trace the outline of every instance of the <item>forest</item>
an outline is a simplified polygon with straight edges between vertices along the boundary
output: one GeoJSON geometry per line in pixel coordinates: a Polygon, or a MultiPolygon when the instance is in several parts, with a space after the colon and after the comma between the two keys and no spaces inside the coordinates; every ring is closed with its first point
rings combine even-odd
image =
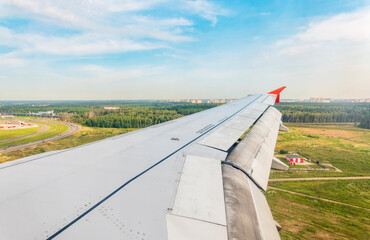
{"type": "MultiPolygon", "coordinates": [[[[53,110],[63,121],[69,121],[92,127],[135,128],[141,128],[164,122],[211,108],[221,104],[209,104],[203,103],[199,104],[183,103],[176,103],[152,101],[71,101],[65,102],[17,103],[8,104],[0,103],[0,113],[23,113],[53,110]],[[104,109],[103,106],[112,106],[117,107],[120,109],[110,110],[104,109]]],[[[328,123],[349,122],[358,123],[358,126],[364,128],[370,128],[370,103],[281,103],[274,105],[283,113],[282,122],[306,123],[328,123]]]]}
{"type": "Polygon", "coordinates": [[[360,124],[359,123],[358,127],[363,128],[370,129],[370,114],[366,114],[368,115],[364,115],[362,116],[360,124]]]}
{"type": "Polygon", "coordinates": [[[281,111],[283,115],[283,122],[308,123],[320,123],[343,122],[361,122],[365,116],[370,113],[370,103],[280,103],[276,105],[277,109],[281,111]]]}
{"type": "Polygon", "coordinates": [[[161,123],[194,113],[213,107],[218,106],[215,104],[184,104],[178,105],[164,107],[160,106],[153,107],[153,106],[130,107],[121,108],[117,110],[99,110],[91,111],[80,114],[73,114],[73,121],[79,123],[92,127],[126,128],[142,128],[161,123]]]}

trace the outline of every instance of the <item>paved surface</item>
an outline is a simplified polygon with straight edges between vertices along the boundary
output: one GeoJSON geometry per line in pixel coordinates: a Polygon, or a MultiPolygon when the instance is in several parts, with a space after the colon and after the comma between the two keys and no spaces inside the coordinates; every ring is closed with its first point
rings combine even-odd
{"type": "Polygon", "coordinates": [[[370,176],[361,176],[357,177],[324,177],[306,178],[291,178],[273,179],[269,179],[269,182],[284,181],[311,181],[328,180],[351,180],[366,179],[370,179],[370,176]]]}
{"type": "Polygon", "coordinates": [[[322,198],[317,197],[305,194],[300,193],[287,190],[274,187],[269,186],[268,188],[271,189],[288,193],[292,194],[306,197],[323,201],[328,202],[334,203],[342,205],[351,207],[365,210],[370,211],[370,209],[354,205],[349,204],[336,201],[322,198]]]}
{"type": "Polygon", "coordinates": [[[3,148],[0,148],[0,153],[5,153],[18,150],[25,148],[37,146],[39,144],[48,142],[56,140],[73,134],[81,129],[81,126],[76,124],[64,122],[55,122],[57,123],[65,125],[68,127],[68,130],[62,133],[51,137],[36,141],[24,144],[17,145],[3,148]]]}
{"type": "Polygon", "coordinates": [[[13,141],[16,140],[27,137],[38,134],[42,133],[48,130],[49,130],[50,126],[46,125],[38,124],[41,125],[41,128],[36,132],[25,135],[20,136],[8,139],[7,139],[0,141],[0,143],[13,141]]]}

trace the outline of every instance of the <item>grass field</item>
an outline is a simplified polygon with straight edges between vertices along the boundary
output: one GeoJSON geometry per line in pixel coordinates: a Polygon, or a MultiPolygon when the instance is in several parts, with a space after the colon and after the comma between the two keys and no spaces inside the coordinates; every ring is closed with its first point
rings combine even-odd
{"type": "Polygon", "coordinates": [[[355,128],[352,124],[328,125],[311,125],[306,124],[302,125],[288,125],[291,131],[279,133],[278,141],[276,145],[276,151],[285,150],[295,154],[298,151],[308,155],[312,158],[323,163],[330,163],[344,172],[313,171],[309,172],[302,171],[273,172],[269,178],[297,177],[342,176],[358,176],[370,174],[370,166],[369,162],[370,156],[370,130],[355,128]]]}
{"type": "MultiPolygon", "coordinates": [[[[280,133],[275,151],[286,150],[292,153],[301,152],[322,163],[330,163],[344,172],[324,171],[302,171],[290,170],[286,172],[275,171],[271,173],[271,178],[319,177],[332,176],[370,176],[370,130],[356,128],[349,124],[331,125],[322,125],[298,124],[289,126],[291,131],[284,133],[280,133]]],[[[284,228],[280,233],[282,239],[370,239],[370,211],[323,201],[276,190],[269,189],[266,195],[275,220],[284,228]]],[[[269,186],[309,195],[366,208],[370,208],[370,180],[328,180],[324,181],[306,181],[270,182],[269,186]]]]}
{"type": "Polygon", "coordinates": [[[46,125],[50,127],[49,128],[48,130],[42,133],[23,138],[12,141],[0,143],[0,147],[5,147],[5,146],[22,144],[32,142],[43,139],[51,137],[62,133],[68,130],[68,127],[62,124],[56,123],[37,122],[33,122],[33,123],[46,125]]]}
{"type": "Polygon", "coordinates": [[[92,142],[120,134],[127,133],[136,129],[129,129],[107,128],[98,128],[82,127],[80,131],[72,135],[58,140],[45,143],[41,144],[36,147],[32,148],[27,148],[3,154],[0,159],[0,163],[13,160],[24,157],[32,155],[49,151],[58,150],[69,148],[92,142]]]}
{"type": "Polygon", "coordinates": [[[348,180],[306,181],[273,182],[270,182],[269,185],[275,187],[296,192],[311,195],[318,197],[332,200],[350,204],[357,206],[368,208],[370,209],[370,193],[369,188],[370,184],[370,180],[363,179],[361,180],[348,180]]]}
{"type": "Polygon", "coordinates": [[[0,141],[26,135],[34,133],[40,130],[41,128],[41,126],[37,126],[39,127],[26,128],[22,129],[10,130],[0,130],[0,141]]]}
{"type": "MultiPolygon", "coordinates": [[[[370,215],[369,211],[313,199],[288,193],[282,192],[275,190],[268,190],[267,194],[267,198],[275,220],[283,227],[280,233],[281,239],[358,239],[369,239],[370,226],[369,228],[370,215]]],[[[304,188],[303,183],[301,188],[304,188]]]]}

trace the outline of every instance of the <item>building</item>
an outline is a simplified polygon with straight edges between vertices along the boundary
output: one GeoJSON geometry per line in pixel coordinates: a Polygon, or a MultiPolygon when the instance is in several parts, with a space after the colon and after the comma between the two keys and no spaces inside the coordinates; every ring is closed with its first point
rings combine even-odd
{"type": "Polygon", "coordinates": [[[54,116],[55,114],[54,115],[54,110],[50,110],[52,111],[44,111],[46,112],[40,111],[36,113],[30,112],[29,111],[29,115],[34,116],[54,116]]]}
{"type": "Polygon", "coordinates": [[[0,122],[0,129],[19,129],[23,128],[36,127],[37,125],[31,123],[27,123],[23,121],[15,120],[11,120],[4,122],[0,122]]]}
{"type": "Polygon", "coordinates": [[[14,115],[0,115],[0,118],[4,119],[5,118],[14,118],[14,115]]]}
{"type": "Polygon", "coordinates": [[[304,160],[297,154],[286,154],[285,156],[286,160],[290,162],[290,165],[296,165],[296,163],[303,163],[304,160]]]}
{"type": "Polygon", "coordinates": [[[16,120],[14,121],[7,121],[7,124],[14,125],[25,125],[24,121],[20,121],[16,120]]]}
{"type": "Polygon", "coordinates": [[[312,97],[310,97],[310,102],[321,103],[330,103],[331,101],[331,99],[330,98],[316,97],[318,98],[312,97]]]}
{"type": "Polygon", "coordinates": [[[107,110],[117,110],[121,108],[119,107],[114,107],[108,106],[104,106],[104,109],[107,110]]]}

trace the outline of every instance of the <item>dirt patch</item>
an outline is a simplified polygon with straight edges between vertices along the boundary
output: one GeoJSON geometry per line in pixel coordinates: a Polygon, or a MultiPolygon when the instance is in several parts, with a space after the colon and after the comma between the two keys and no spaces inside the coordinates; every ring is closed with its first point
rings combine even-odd
{"type": "Polygon", "coordinates": [[[307,224],[303,223],[304,222],[294,221],[294,223],[292,222],[284,223],[284,225],[288,226],[288,230],[293,233],[296,234],[297,234],[305,228],[307,224]]]}
{"type": "Polygon", "coordinates": [[[326,135],[327,136],[336,138],[353,139],[364,136],[364,134],[354,132],[350,131],[342,130],[328,129],[310,128],[300,128],[299,130],[304,133],[309,134],[317,135],[318,134],[326,135]]]}

